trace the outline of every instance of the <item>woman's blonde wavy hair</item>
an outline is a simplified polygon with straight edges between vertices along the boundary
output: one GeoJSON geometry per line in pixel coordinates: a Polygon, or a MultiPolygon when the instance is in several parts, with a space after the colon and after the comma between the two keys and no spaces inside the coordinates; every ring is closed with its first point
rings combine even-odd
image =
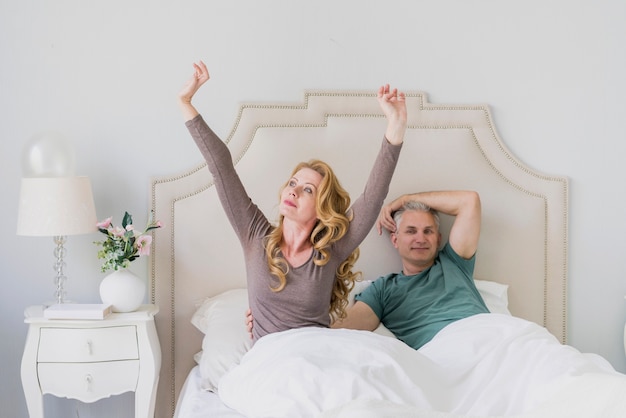
{"type": "MultiPolygon", "coordinates": [[[[320,257],[314,260],[315,265],[322,266],[329,262],[331,245],[343,237],[347,231],[353,214],[348,213],[350,205],[350,197],[347,191],[342,187],[330,166],[321,160],[311,160],[297,165],[293,171],[292,176],[301,169],[306,168],[314,170],[320,174],[322,179],[317,190],[316,203],[316,209],[318,220],[311,233],[310,240],[315,250],[319,251],[320,257]]],[[[360,272],[353,273],[352,269],[359,256],[359,248],[357,248],[341,264],[337,269],[331,297],[330,314],[333,320],[345,318],[349,294],[354,286],[354,282],[359,278],[360,272]]],[[[267,235],[265,245],[268,264],[271,273],[279,279],[279,285],[271,288],[274,292],[281,292],[286,285],[286,275],[289,269],[289,265],[280,252],[280,247],[283,241],[283,216],[280,216],[278,225],[267,235]]],[[[281,192],[287,186],[288,182],[281,187],[281,192]]]]}

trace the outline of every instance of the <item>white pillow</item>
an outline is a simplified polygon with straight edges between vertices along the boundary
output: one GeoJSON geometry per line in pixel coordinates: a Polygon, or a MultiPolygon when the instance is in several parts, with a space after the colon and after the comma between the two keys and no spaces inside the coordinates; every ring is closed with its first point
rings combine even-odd
{"type": "Polygon", "coordinates": [[[202,352],[195,357],[199,364],[202,388],[206,390],[215,391],[222,376],[233,367],[239,364],[240,360],[252,345],[252,340],[249,335],[245,323],[245,312],[249,307],[247,289],[233,289],[204,300],[193,315],[191,321],[193,325],[205,334],[202,345],[202,352]]]}
{"type": "Polygon", "coordinates": [[[373,281],[371,280],[363,280],[359,281],[355,281],[354,286],[349,295],[348,302],[348,308],[350,308],[355,302],[355,297],[358,293],[359,294],[365,290],[373,281]]]}
{"type": "MultiPolygon", "coordinates": [[[[480,294],[491,313],[498,313],[512,315],[508,309],[508,285],[506,285],[492,281],[474,279],[474,282],[480,294]]],[[[356,282],[354,287],[349,296],[349,306],[353,306],[355,299],[355,295],[360,293],[366,289],[372,282],[371,280],[363,280],[365,281],[356,282]]]]}
{"type": "Polygon", "coordinates": [[[510,311],[508,309],[508,285],[507,285],[492,281],[474,279],[474,281],[476,286],[484,301],[491,313],[497,313],[511,315],[510,311]]]}

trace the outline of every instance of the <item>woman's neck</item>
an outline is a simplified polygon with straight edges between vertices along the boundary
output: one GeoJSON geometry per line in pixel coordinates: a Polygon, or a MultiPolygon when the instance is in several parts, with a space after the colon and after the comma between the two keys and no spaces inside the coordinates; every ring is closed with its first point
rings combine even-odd
{"type": "Polygon", "coordinates": [[[310,239],[312,229],[286,221],[283,225],[281,251],[283,255],[292,266],[298,266],[304,263],[310,256],[313,249],[313,246],[310,239]]]}

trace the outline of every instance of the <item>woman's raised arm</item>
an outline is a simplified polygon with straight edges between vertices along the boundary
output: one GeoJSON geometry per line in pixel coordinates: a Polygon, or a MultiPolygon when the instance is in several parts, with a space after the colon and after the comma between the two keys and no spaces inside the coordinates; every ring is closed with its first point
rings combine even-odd
{"type": "Polygon", "coordinates": [[[403,141],[407,126],[407,114],[405,93],[399,92],[397,88],[390,89],[389,83],[380,87],[378,91],[377,98],[380,106],[388,121],[385,137],[391,144],[400,145],[403,141]]]}
{"type": "Polygon", "coordinates": [[[201,61],[198,63],[193,63],[194,73],[185,84],[179,93],[179,104],[185,121],[188,121],[194,118],[199,114],[191,102],[194,95],[198,90],[210,77],[206,65],[201,61]]]}

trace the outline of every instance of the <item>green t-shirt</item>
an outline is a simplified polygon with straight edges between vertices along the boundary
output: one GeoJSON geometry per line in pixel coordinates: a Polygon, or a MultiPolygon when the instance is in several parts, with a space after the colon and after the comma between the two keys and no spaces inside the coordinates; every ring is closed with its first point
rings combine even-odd
{"type": "Polygon", "coordinates": [[[401,273],[394,273],[377,279],[354,299],[368,304],[383,324],[401,340],[413,348],[418,349],[433,338],[436,333],[452,322],[474,315],[489,312],[475,285],[472,277],[475,263],[475,256],[467,261],[457,254],[447,242],[444,247],[438,254],[433,265],[417,275],[407,276],[401,273]]]}

